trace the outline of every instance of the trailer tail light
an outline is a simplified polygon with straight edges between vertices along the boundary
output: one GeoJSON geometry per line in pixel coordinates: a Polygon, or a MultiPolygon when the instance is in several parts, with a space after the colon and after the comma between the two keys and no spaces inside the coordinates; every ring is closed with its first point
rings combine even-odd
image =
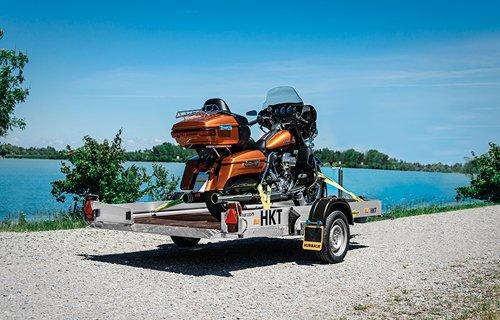
{"type": "Polygon", "coordinates": [[[85,199],[84,208],[84,216],[86,221],[90,222],[94,220],[94,211],[92,207],[92,202],[94,201],[98,201],[98,196],[96,195],[87,195],[85,199]]]}
{"type": "Polygon", "coordinates": [[[239,215],[241,214],[242,210],[241,204],[238,202],[228,202],[227,204],[227,208],[225,222],[226,223],[228,232],[237,232],[238,230],[238,225],[239,215]]]}
{"type": "Polygon", "coordinates": [[[177,139],[182,137],[197,136],[201,137],[208,136],[216,136],[217,133],[215,129],[204,129],[200,130],[194,130],[176,131],[172,131],[171,134],[172,138],[177,139]]]}

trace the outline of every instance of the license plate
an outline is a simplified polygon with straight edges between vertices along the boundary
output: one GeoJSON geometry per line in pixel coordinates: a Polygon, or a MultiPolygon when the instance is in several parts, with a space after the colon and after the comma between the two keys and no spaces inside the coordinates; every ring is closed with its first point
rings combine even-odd
{"type": "Polygon", "coordinates": [[[304,250],[321,251],[322,247],[323,231],[323,226],[307,225],[309,226],[305,226],[303,244],[303,246],[302,246],[304,250]]]}

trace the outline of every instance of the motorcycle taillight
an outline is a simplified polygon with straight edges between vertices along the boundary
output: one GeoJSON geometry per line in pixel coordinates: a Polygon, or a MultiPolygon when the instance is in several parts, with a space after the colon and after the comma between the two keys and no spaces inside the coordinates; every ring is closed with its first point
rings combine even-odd
{"type": "Polygon", "coordinates": [[[206,130],[202,130],[197,133],[198,136],[215,136],[216,134],[216,133],[215,129],[204,129],[206,130]]]}

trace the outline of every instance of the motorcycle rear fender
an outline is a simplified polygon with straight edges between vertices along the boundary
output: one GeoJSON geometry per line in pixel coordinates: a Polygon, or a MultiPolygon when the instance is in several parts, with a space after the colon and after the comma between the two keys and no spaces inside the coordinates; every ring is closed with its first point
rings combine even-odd
{"type": "Polygon", "coordinates": [[[218,170],[214,174],[210,174],[209,179],[206,186],[205,191],[222,191],[229,180],[236,177],[241,176],[258,175],[265,169],[266,159],[264,153],[259,150],[246,150],[228,156],[223,159],[218,170]]]}

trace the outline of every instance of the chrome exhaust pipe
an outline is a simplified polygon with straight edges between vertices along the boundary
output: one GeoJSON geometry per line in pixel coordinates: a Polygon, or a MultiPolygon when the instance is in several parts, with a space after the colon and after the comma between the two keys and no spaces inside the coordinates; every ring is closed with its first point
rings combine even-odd
{"type": "Polygon", "coordinates": [[[260,199],[259,195],[250,193],[238,195],[222,195],[217,193],[213,193],[210,198],[211,203],[213,204],[217,204],[226,202],[231,201],[235,201],[246,202],[251,201],[255,199],[260,199]]]}
{"type": "MultiPolygon", "coordinates": [[[[260,195],[258,194],[248,193],[240,195],[222,195],[217,193],[213,193],[210,198],[211,204],[218,204],[230,201],[249,202],[255,200],[260,200],[260,195]]],[[[271,201],[283,201],[290,200],[292,196],[275,192],[271,194],[271,201]]]]}
{"type": "Polygon", "coordinates": [[[182,197],[182,201],[185,203],[198,203],[205,202],[205,200],[204,193],[198,192],[186,192],[188,193],[184,193],[182,197]]]}

